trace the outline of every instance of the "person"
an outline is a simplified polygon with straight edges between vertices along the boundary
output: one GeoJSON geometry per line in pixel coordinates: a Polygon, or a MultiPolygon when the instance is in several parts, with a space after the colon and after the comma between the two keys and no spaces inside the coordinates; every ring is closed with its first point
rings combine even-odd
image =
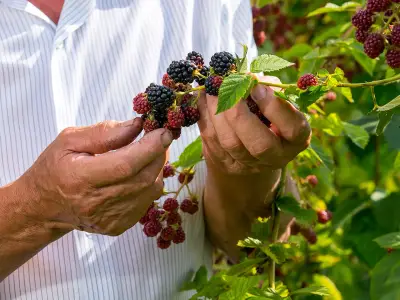
{"type": "MultiPolygon", "coordinates": [[[[255,217],[268,213],[283,167],[309,144],[310,128],[304,116],[290,104],[274,97],[272,89],[259,85],[254,88],[251,94],[263,113],[275,126],[275,132],[266,127],[251,113],[243,102],[221,114],[215,115],[217,98],[202,94],[199,103],[201,118],[197,125],[184,129],[180,139],[173,142],[171,134],[167,129],[158,129],[141,138],[142,120],[132,115],[131,103],[133,96],[142,91],[152,82],[159,82],[171,61],[184,58],[189,51],[196,50],[209,60],[216,51],[240,52],[241,44],[250,45],[249,58],[256,55],[252,32],[251,6],[248,0],[174,0],[167,1],[145,0],[0,0],[0,187],[0,299],[189,299],[193,292],[179,292],[181,285],[202,265],[211,266],[211,246],[219,247],[234,259],[240,254],[235,242],[247,234],[255,217]],[[161,196],[163,191],[162,169],[166,160],[174,161],[188,144],[201,134],[205,161],[198,166],[191,188],[199,196],[200,212],[184,217],[185,242],[165,250],[158,249],[155,240],[144,236],[139,220],[153,201],[161,196]]],[[[169,179],[164,182],[168,191],[178,188],[177,180],[169,179]]]]}

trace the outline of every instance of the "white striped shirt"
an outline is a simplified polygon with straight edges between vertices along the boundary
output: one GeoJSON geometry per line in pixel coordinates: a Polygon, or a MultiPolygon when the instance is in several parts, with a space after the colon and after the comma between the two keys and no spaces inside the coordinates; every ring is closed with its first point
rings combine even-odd
{"type": "MultiPolygon", "coordinates": [[[[14,180],[29,168],[46,146],[54,140],[59,132],[66,127],[88,125],[109,119],[124,120],[134,117],[130,106],[133,96],[142,91],[152,82],[159,83],[170,61],[184,58],[189,51],[196,50],[203,54],[208,62],[214,52],[222,50],[241,53],[240,43],[253,45],[251,12],[249,0],[65,0],[58,26],[27,0],[0,0],[0,187],[14,180]]],[[[141,225],[137,225],[117,238],[74,231],[48,246],[0,283],[0,299],[97,299],[188,299],[191,293],[178,293],[180,286],[191,272],[197,270],[202,264],[211,265],[211,251],[205,237],[202,211],[192,216],[185,216],[183,222],[187,237],[186,242],[161,251],[156,247],[155,240],[144,237],[141,225]]],[[[174,161],[185,147],[199,135],[198,129],[194,126],[183,130],[182,137],[172,145],[170,156],[174,161]]],[[[191,188],[199,194],[203,189],[206,175],[204,166],[199,167],[191,188]]],[[[177,189],[177,180],[170,179],[165,182],[169,190],[177,189]]],[[[251,55],[256,55],[254,46],[251,55]]]]}

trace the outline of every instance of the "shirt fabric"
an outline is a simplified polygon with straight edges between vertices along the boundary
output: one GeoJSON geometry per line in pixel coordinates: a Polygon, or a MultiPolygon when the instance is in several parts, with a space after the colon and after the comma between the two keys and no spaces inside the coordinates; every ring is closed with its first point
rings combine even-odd
{"type": "MultiPolygon", "coordinates": [[[[224,50],[241,54],[241,44],[251,45],[250,57],[255,55],[250,4],[248,0],[65,0],[59,23],[55,25],[46,15],[26,0],[0,0],[0,186],[14,181],[30,167],[39,155],[65,127],[90,125],[105,120],[126,120],[136,116],[132,111],[132,98],[152,82],[159,83],[170,62],[184,58],[189,51],[196,50],[203,54],[207,62],[215,52],[224,50]]],[[[0,300],[21,299],[97,299],[153,299],[157,300],[188,299],[193,292],[180,293],[178,288],[202,265],[211,266],[211,249],[205,237],[203,213],[201,209],[197,214],[183,216],[183,224],[187,239],[182,245],[172,245],[168,250],[158,250],[155,239],[144,237],[140,223],[117,238],[74,231],[49,245],[0,283],[0,300]]],[[[199,135],[197,126],[183,129],[181,138],[171,145],[170,160],[175,161],[183,149],[199,135]]],[[[190,189],[201,195],[206,177],[204,164],[199,166],[190,189]]],[[[166,179],[166,188],[175,191],[178,187],[177,179],[166,179]]]]}

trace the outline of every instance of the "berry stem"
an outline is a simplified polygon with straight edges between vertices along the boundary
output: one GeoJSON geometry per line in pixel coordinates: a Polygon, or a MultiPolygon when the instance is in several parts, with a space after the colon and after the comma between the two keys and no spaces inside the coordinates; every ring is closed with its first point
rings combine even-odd
{"type": "Polygon", "coordinates": [[[297,87],[297,85],[295,84],[282,84],[274,83],[259,81],[258,83],[262,85],[274,87],[277,87],[285,89],[292,87],[297,87]]]}
{"type": "Polygon", "coordinates": [[[381,31],[382,32],[384,32],[388,27],[389,29],[389,27],[392,22],[396,17],[397,16],[397,12],[395,11],[393,11],[393,13],[385,24],[381,31]]]}
{"type": "Polygon", "coordinates": [[[184,92],[176,92],[176,95],[181,96],[185,96],[183,95],[189,94],[194,91],[200,91],[205,89],[205,86],[203,85],[201,86],[196,87],[184,92]]]}
{"type": "Polygon", "coordinates": [[[207,79],[207,77],[203,75],[197,70],[196,69],[193,73],[193,75],[197,76],[204,79],[207,79]]]}
{"type": "Polygon", "coordinates": [[[340,83],[336,86],[339,87],[348,87],[352,88],[363,87],[371,87],[381,85],[385,85],[399,81],[400,81],[400,74],[397,75],[390,78],[368,82],[362,83],[340,83]]]}
{"type": "Polygon", "coordinates": [[[193,195],[190,189],[188,183],[186,186],[189,196],[192,197],[193,195]]]}

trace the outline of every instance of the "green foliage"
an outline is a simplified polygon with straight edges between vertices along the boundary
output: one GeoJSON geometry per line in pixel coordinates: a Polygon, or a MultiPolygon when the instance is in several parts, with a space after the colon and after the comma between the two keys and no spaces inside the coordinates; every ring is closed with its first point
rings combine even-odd
{"type": "Polygon", "coordinates": [[[188,145],[179,157],[178,161],[177,161],[172,164],[176,167],[188,168],[193,166],[198,163],[202,160],[202,144],[201,137],[198,137],[195,141],[188,145]]]}
{"type": "Polygon", "coordinates": [[[280,70],[294,65],[294,63],[291,63],[281,58],[274,55],[264,54],[252,61],[250,68],[250,71],[254,73],[264,72],[267,73],[280,70]]]}

